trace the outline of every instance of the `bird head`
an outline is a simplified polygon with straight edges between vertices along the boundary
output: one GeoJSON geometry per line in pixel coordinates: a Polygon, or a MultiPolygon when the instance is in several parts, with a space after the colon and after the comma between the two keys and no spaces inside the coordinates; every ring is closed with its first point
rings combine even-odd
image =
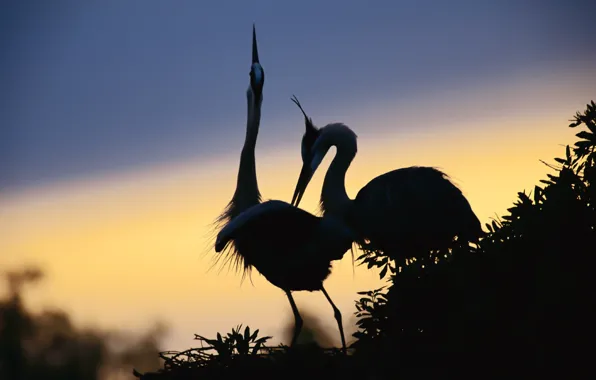
{"type": "Polygon", "coordinates": [[[357,151],[357,136],[348,126],[342,123],[332,123],[320,128],[315,127],[311,120],[305,113],[295,96],[292,99],[302,112],[305,118],[305,132],[302,139],[302,157],[303,165],[294,192],[292,199],[292,205],[297,208],[310,181],[330,148],[334,145],[341,148],[344,152],[344,156],[351,162],[357,151]]]}
{"type": "Polygon", "coordinates": [[[253,30],[252,53],[252,63],[250,73],[250,87],[254,95],[254,97],[257,102],[262,100],[262,92],[264,84],[265,79],[265,75],[264,70],[259,61],[257,42],[256,35],[256,31],[253,23],[253,30]]]}
{"type": "Polygon", "coordinates": [[[305,123],[305,132],[302,138],[301,147],[301,154],[303,163],[307,161],[313,146],[320,134],[320,130],[314,125],[311,118],[306,114],[297,98],[294,94],[291,99],[299,108],[302,113],[304,117],[305,123]]]}
{"type": "Polygon", "coordinates": [[[301,155],[303,164],[292,200],[292,205],[297,207],[301,200],[303,194],[322,158],[318,162],[313,160],[313,147],[320,134],[321,130],[314,125],[311,118],[306,114],[297,98],[294,94],[291,99],[298,107],[304,116],[305,128],[305,132],[302,138],[301,145],[301,155]],[[316,167],[312,167],[316,164],[316,167]]]}

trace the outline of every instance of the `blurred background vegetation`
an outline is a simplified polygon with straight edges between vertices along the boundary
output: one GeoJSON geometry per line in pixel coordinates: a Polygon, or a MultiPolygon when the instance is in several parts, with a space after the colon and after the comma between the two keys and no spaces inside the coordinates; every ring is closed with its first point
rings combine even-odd
{"type": "Polygon", "coordinates": [[[2,274],[8,288],[8,294],[4,299],[0,299],[0,379],[13,380],[39,379],[108,380],[131,379],[131,368],[141,368],[145,371],[155,370],[161,366],[158,343],[166,332],[165,326],[159,323],[140,336],[132,336],[125,331],[107,330],[92,328],[81,328],[74,325],[68,314],[60,310],[48,309],[36,314],[32,313],[23,302],[23,296],[28,286],[34,286],[43,280],[43,271],[34,267],[26,267],[9,271],[2,274]]]}

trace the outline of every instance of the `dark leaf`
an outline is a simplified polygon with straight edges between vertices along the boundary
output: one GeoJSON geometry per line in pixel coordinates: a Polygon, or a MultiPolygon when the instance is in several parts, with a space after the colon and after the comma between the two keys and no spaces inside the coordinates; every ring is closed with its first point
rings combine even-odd
{"type": "Polygon", "coordinates": [[[262,337],[255,341],[255,343],[264,343],[273,337],[269,336],[264,336],[266,337],[262,337]]]}
{"type": "Polygon", "coordinates": [[[534,203],[538,204],[542,197],[542,190],[539,186],[535,186],[534,193],[534,203]]]}
{"type": "Polygon", "coordinates": [[[382,279],[385,277],[385,276],[387,272],[388,266],[386,265],[381,271],[379,275],[381,280],[382,279]]]}
{"type": "Polygon", "coordinates": [[[576,134],[576,136],[580,138],[582,138],[586,140],[593,140],[594,135],[591,133],[586,131],[582,131],[576,134]]]}
{"type": "Polygon", "coordinates": [[[257,342],[253,348],[252,353],[252,355],[254,355],[258,354],[259,349],[261,348],[262,344],[261,342],[257,342]]]}
{"type": "Polygon", "coordinates": [[[581,148],[586,148],[591,146],[591,143],[588,141],[583,140],[581,141],[577,141],[575,144],[576,147],[581,148]]]}
{"type": "Polygon", "coordinates": [[[244,333],[244,340],[249,341],[250,337],[250,331],[249,326],[246,326],[244,333]]]}

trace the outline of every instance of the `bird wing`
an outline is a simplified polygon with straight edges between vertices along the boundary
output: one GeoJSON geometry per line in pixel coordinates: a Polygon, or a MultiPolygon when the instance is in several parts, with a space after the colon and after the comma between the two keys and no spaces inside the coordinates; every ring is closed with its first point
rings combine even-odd
{"type": "Polygon", "coordinates": [[[378,217],[389,214],[397,214],[413,208],[418,208],[425,207],[429,202],[424,202],[427,198],[429,187],[432,192],[436,193],[436,189],[437,183],[443,181],[442,173],[434,170],[426,170],[433,168],[417,167],[410,167],[395,170],[376,177],[360,190],[355,200],[358,206],[359,210],[369,217],[378,217]]]}
{"type": "Polygon", "coordinates": [[[265,233],[274,233],[273,239],[283,239],[285,234],[289,238],[299,232],[303,233],[308,232],[317,226],[320,218],[294,206],[286,202],[275,200],[270,200],[265,202],[252,206],[231,220],[219,233],[216,240],[215,247],[216,251],[220,252],[228,242],[240,233],[247,230],[265,233]],[[274,231],[271,230],[273,226],[274,231]]]}

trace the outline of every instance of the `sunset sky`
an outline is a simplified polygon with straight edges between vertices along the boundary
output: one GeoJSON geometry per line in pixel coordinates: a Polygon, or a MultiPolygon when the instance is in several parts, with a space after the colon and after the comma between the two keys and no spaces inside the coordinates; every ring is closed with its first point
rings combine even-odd
{"type": "MultiPolygon", "coordinates": [[[[0,15],[0,201],[0,269],[13,269],[24,263],[40,264],[49,277],[26,299],[31,307],[60,307],[70,312],[78,323],[132,329],[143,328],[160,319],[171,327],[164,349],[183,349],[193,345],[193,333],[210,336],[243,322],[275,337],[292,317],[285,295],[254,272],[253,284],[233,272],[209,270],[216,254],[210,244],[211,224],[232,196],[245,129],[246,105],[245,92],[249,82],[252,22],[256,23],[261,62],[266,72],[261,128],[256,153],[260,189],[264,197],[289,201],[301,166],[300,148],[304,119],[289,97],[294,93],[318,126],[341,120],[358,134],[358,154],[347,175],[347,189],[351,197],[372,178],[392,169],[412,165],[437,165],[453,177],[482,221],[504,213],[522,189],[530,190],[550,170],[538,160],[562,154],[564,144],[573,143],[575,130],[567,128],[568,120],[596,95],[596,52],[593,47],[595,3],[589,0],[559,1],[336,1],[169,2],[139,1],[22,1],[3,6],[0,15]]],[[[353,317],[355,292],[380,286],[377,273],[357,267],[353,275],[349,253],[335,268],[325,286],[348,322],[353,317]]],[[[317,313],[323,323],[335,330],[333,314],[322,293],[297,293],[297,307],[317,313]]],[[[300,207],[315,213],[324,173],[334,154],[328,155],[309,187],[300,207]]]]}

